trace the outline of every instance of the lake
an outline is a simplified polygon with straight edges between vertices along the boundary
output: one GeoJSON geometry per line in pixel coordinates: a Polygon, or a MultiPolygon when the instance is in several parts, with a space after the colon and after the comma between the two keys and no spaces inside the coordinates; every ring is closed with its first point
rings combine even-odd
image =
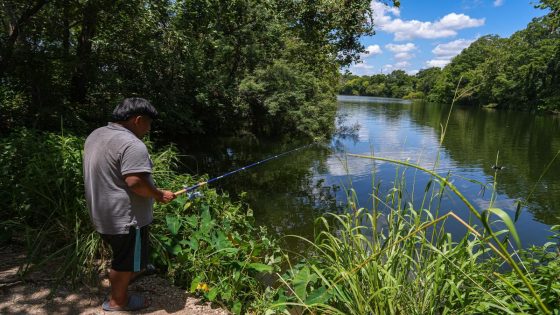
{"type": "MultiPolygon", "coordinates": [[[[406,182],[405,198],[417,207],[421,205],[424,189],[432,177],[419,171],[398,167],[394,164],[347,156],[346,153],[370,155],[415,163],[445,176],[450,175],[453,182],[480,212],[490,206],[494,179],[497,183],[494,207],[504,209],[513,219],[516,208],[515,200],[528,200],[519,215],[516,225],[524,247],[544,244],[551,235],[550,226],[560,222],[560,156],[550,165],[560,148],[560,118],[553,116],[476,108],[454,107],[449,115],[449,106],[412,102],[402,100],[368,97],[338,96],[338,132],[327,145],[315,145],[271,161],[216,182],[213,187],[227,191],[233,196],[245,192],[241,199],[252,207],[256,222],[280,236],[291,234],[312,238],[315,232],[314,220],[327,211],[348,211],[345,206],[349,189],[355,191],[360,207],[371,209],[373,188],[378,186],[383,197],[392,188],[398,173],[406,182]],[[440,147],[442,129],[449,116],[449,122],[444,140],[440,147]],[[491,167],[497,162],[504,169],[496,170],[491,167]]],[[[264,143],[251,138],[213,141],[184,159],[190,171],[215,176],[305,144],[297,141],[290,143],[264,143]]],[[[451,210],[468,220],[469,214],[465,206],[451,193],[441,199],[440,215],[451,210]]],[[[295,239],[283,239],[290,249],[298,252],[305,251],[305,245],[295,239]]],[[[464,233],[464,227],[449,220],[446,229],[457,237],[464,233]]]]}

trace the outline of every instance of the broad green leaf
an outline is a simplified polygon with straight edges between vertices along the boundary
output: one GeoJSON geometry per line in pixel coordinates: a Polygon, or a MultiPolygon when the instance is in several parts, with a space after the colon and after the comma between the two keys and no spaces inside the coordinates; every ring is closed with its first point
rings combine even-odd
{"type": "Polygon", "coordinates": [[[307,286],[311,279],[310,269],[306,266],[304,266],[295,276],[293,280],[294,290],[297,296],[303,301],[306,299],[307,295],[307,289],[306,291],[307,286]]]}
{"type": "Polygon", "coordinates": [[[184,195],[182,195],[173,200],[173,204],[176,206],[180,206],[184,204],[187,199],[184,195]]]}
{"type": "Polygon", "coordinates": [[[240,277],[241,274],[240,273],[237,269],[233,274],[233,276],[232,277],[234,281],[237,281],[240,277]]]}
{"type": "Polygon", "coordinates": [[[506,212],[501,209],[497,208],[490,208],[482,212],[482,221],[484,225],[488,230],[493,232],[490,226],[490,222],[488,222],[489,214],[494,214],[498,216],[507,227],[511,235],[515,241],[518,248],[521,248],[521,242],[513,222],[510,217],[506,212]]]}
{"type": "Polygon", "coordinates": [[[234,305],[231,310],[234,314],[241,314],[242,308],[242,303],[238,301],[234,304],[234,305]]]}
{"type": "Polygon", "coordinates": [[[181,253],[182,251],[182,247],[178,244],[174,245],[170,250],[170,253],[175,256],[181,253]]]}
{"type": "Polygon", "coordinates": [[[222,291],[221,298],[223,300],[230,300],[231,296],[232,298],[233,291],[232,293],[232,289],[228,284],[227,287],[222,291]]]}
{"type": "Polygon", "coordinates": [[[178,231],[181,225],[181,223],[178,217],[176,216],[171,215],[167,215],[166,218],[167,227],[169,232],[173,235],[177,235],[178,233],[178,231]]]}
{"type": "Polygon", "coordinates": [[[273,267],[265,264],[259,263],[251,263],[247,265],[247,266],[248,269],[252,269],[257,271],[260,272],[271,272],[273,271],[273,267]]]}
{"type": "Polygon", "coordinates": [[[209,301],[214,301],[216,298],[219,292],[219,287],[213,287],[206,295],[209,301]]]}
{"type": "Polygon", "coordinates": [[[198,220],[197,216],[193,215],[192,215],[185,217],[185,221],[190,227],[195,228],[198,226],[198,220]]]}
{"type": "Polygon", "coordinates": [[[213,238],[213,246],[218,249],[226,248],[227,247],[231,247],[232,244],[231,243],[227,238],[225,234],[221,231],[217,231],[214,237],[213,238]]]}
{"type": "Polygon", "coordinates": [[[191,283],[189,292],[192,293],[194,293],[196,290],[200,282],[202,281],[203,277],[204,276],[199,275],[193,279],[191,283]]]}
{"type": "Polygon", "coordinates": [[[322,304],[329,300],[331,296],[331,295],[324,286],[321,287],[311,292],[305,301],[306,306],[307,305],[316,304],[322,304]]]}
{"type": "Polygon", "coordinates": [[[194,238],[191,238],[188,240],[188,244],[190,248],[194,251],[197,251],[199,248],[199,244],[198,239],[194,238]]]}
{"type": "Polygon", "coordinates": [[[206,234],[210,231],[214,224],[214,221],[212,220],[208,206],[204,206],[203,209],[201,216],[201,220],[200,229],[201,233],[206,234]]]}

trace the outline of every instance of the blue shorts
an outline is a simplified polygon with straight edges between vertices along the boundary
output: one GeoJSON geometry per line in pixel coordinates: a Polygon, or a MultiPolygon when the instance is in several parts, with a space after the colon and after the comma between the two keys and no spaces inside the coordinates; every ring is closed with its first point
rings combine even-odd
{"type": "Polygon", "coordinates": [[[101,234],[103,240],[110,245],[113,253],[111,265],[111,268],[116,271],[127,272],[138,272],[146,268],[148,261],[148,253],[149,249],[148,242],[148,225],[141,228],[131,227],[128,234],[119,234],[115,235],[101,234]]]}

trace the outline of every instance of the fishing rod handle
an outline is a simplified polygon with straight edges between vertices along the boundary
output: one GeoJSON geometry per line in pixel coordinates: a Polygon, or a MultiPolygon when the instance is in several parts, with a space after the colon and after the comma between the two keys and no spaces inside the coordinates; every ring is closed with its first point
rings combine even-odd
{"type": "Polygon", "coordinates": [[[202,182],[195,185],[189,187],[185,187],[185,188],[174,193],[176,196],[196,189],[202,186],[207,184],[209,182],[202,182]]]}

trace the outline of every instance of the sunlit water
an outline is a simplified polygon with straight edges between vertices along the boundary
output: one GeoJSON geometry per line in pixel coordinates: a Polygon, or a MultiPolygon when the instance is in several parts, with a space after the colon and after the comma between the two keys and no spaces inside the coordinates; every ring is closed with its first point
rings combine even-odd
{"type": "MultiPolygon", "coordinates": [[[[530,204],[522,209],[516,225],[524,246],[544,244],[550,235],[550,226],[560,222],[560,158],[551,164],[547,172],[541,176],[560,148],[560,118],[553,116],[537,116],[532,114],[457,107],[452,110],[443,144],[439,146],[442,133],[450,108],[429,104],[420,104],[399,100],[363,97],[340,97],[339,113],[345,127],[356,127],[353,131],[335,136],[328,146],[313,146],[221,180],[215,187],[228,191],[234,196],[246,191],[244,199],[253,209],[256,222],[281,236],[291,234],[313,237],[314,231],[314,220],[324,212],[345,210],[348,189],[353,189],[358,197],[360,207],[371,209],[373,188],[378,184],[383,198],[393,186],[397,172],[404,175],[406,183],[405,198],[417,207],[421,204],[430,176],[414,169],[398,168],[391,163],[347,156],[347,153],[371,155],[414,163],[445,176],[450,174],[453,182],[476,208],[482,211],[490,206],[493,179],[497,175],[496,198],[493,207],[501,208],[514,218],[516,199],[528,200],[530,204]],[[499,171],[492,169],[497,160],[504,169],[499,171]],[[487,185],[485,190],[480,183],[487,185]]],[[[197,164],[191,163],[191,170],[215,176],[275,154],[290,150],[305,143],[286,144],[254,142],[246,139],[215,142],[194,155],[197,164]]],[[[439,214],[452,211],[469,220],[469,212],[459,199],[450,193],[442,199],[439,214]]],[[[445,227],[457,237],[464,233],[464,227],[450,219],[445,227]]],[[[306,246],[288,238],[287,245],[297,252],[306,246]]],[[[474,219],[473,224],[482,225],[474,219]]]]}

